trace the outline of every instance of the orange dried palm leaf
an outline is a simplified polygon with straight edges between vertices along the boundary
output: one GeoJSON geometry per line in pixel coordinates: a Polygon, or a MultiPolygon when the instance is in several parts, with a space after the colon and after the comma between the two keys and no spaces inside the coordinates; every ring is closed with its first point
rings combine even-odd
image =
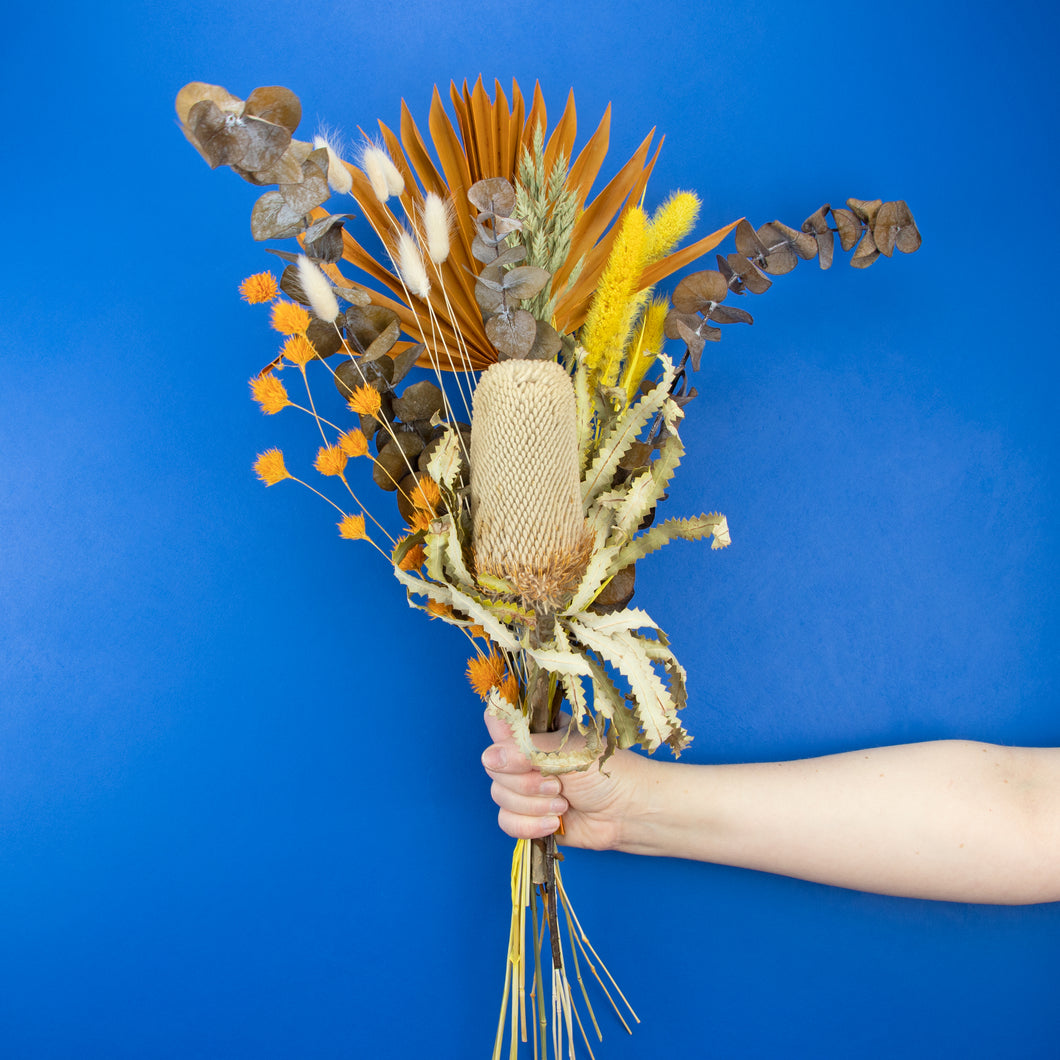
{"type": "Polygon", "coordinates": [[[405,101],[401,100],[401,115],[399,127],[402,146],[421,184],[426,191],[435,193],[444,198],[448,196],[449,190],[442,175],[435,166],[417,126],[405,101]]]}
{"type": "Polygon", "coordinates": [[[494,146],[492,142],[493,127],[490,102],[484,88],[480,77],[473,88],[469,101],[469,116],[478,169],[471,172],[475,181],[498,175],[493,172],[494,146]]]}
{"type": "Polygon", "coordinates": [[[522,141],[522,146],[528,150],[532,149],[533,139],[536,131],[539,126],[544,134],[547,129],[547,111],[543,95],[541,91],[539,82],[535,82],[532,105],[523,130],[522,141]]]}
{"type": "Polygon", "coordinates": [[[453,81],[450,85],[450,97],[457,123],[460,138],[467,162],[469,173],[474,173],[478,170],[477,149],[472,138],[469,108],[470,94],[465,80],[462,92],[453,81]]]}
{"type": "Polygon", "coordinates": [[[573,146],[577,129],[577,120],[574,94],[572,88],[569,92],[565,108],[560,120],[547,142],[544,155],[545,169],[546,175],[550,172],[561,152],[569,166],[573,150],[573,146]]]}
{"type": "Polygon", "coordinates": [[[658,158],[662,145],[661,139],[654,155],[638,175],[634,172],[633,183],[610,228],[586,254],[584,265],[577,279],[568,289],[561,300],[563,315],[561,315],[561,304],[557,304],[556,316],[563,324],[562,330],[569,332],[583,324],[596,288],[626,213],[641,202],[648,179],[658,158]]]}
{"type": "Polygon", "coordinates": [[[645,269],[640,278],[640,289],[652,286],[687,265],[713,250],[735,229],[741,218],[731,223],[690,245],[674,252],[645,269]]]}
{"type": "Polygon", "coordinates": [[[522,152],[522,139],[525,120],[525,102],[517,82],[513,78],[511,111],[509,121],[509,163],[511,171],[515,174],[522,152]]]}
{"type": "MultiPolygon", "coordinates": [[[[444,175],[439,172],[430,156],[425,143],[407,107],[402,101],[401,136],[402,144],[412,166],[425,190],[432,191],[444,200],[450,200],[450,188],[446,183],[444,175]]],[[[467,220],[465,209],[464,225],[458,219],[451,237],[453,248],[452,252],[460,263],[470,265],[472,259],[466,224],[467,220]]],[[[457,203],[453,202],[454,214],[458,209],[457,203]]]]}
{"type": "Polygon", "coordinates": [[[498,175],[507,175],[509,179],[513,171],[509,155],[509,142],[510,110],[506,95],[499,81],[495,80],[495,102],[493,108],[494,163],[498,175]]]}
{"type": "Polygon", "coordinates": [[[413,170],[398,138],[381,120],[379,126],[385,148],[404,179],[404,188],[399,198],[406,210],[416,217],[422,208],[423,196],[413,170]]]}
{"type": "MultiPolygon", "coordinates": [[[[561,290],[568,281],[571,271],[580,259],[586,259],[583,265],[582,276],[589,263],[589,256],[594,247],[606,240],[606,255],[614,238],[614,230],[605,235],[608,229],[612,229],[645,166],[648,152],[655,130],[653,129],[648,135],[631,158],[579,216],[572,234],[570,254],[564,266],[558,271],[552,289],[561,290]]],[[[560,304],[569,303],[568,294],[560,298],[560,304]]]]}
{"type": "Polygon", "coordinates": [[[609,144],[611,106],[609,102],[597,128],[572,165],[566,185],[576,196],[578,210],[582,209],[606,157],[609,144]]]}
{"type": "MultiPolygon", "coordinates": [[[[447,263],[441,267],[451,309],[447,307],[439,284],[433,286],[429,297],[443,338],[455,348],[454,323],[459,329],[470,349],[474,350],[473,360],[489,357],[490,346],[465,271],[447,263]]],[[[408,296],[399,277],[384,265],[348,232],[343,230],[343,258],[391,292],[400,301],[394,301],[374,291],[370,293],[374,304],[383,305],[397,313],[405,333],[421,342],[419,314],[403,301],[408,296]]],[[[378,218],[384,212],[376,200],[372,213],[378,218]]],[[[372,194],[365,177],[360,173],[360,179],[366,187],[365,199],[372,194]]],[[[363,210],[372,205],[354,194],[363,210]]],[[[425,342],[437,349],[440,343],[431,341],[429,333],[425,342]]],[[[438,355],[445,359],[444,351],[438,350],[438,355]]]]}
{"type": "Polygon", "coordinates": [[[436,87],[429,114],[429,126],[432,138],[451,195],[458,225],[469,248],[474,237],[474,228],[468,211],[467,193],[472,183],[468,161],[442,103],[436,87]]]}

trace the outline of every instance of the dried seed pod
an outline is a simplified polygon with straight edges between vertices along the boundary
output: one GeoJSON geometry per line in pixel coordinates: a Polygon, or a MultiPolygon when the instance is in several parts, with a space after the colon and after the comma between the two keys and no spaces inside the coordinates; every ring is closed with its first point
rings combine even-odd
{"type": "Polygon", "coordinates": [[[872,264],[880,255],[871,229],[867,229],[852,256],[850,262],[851,266],[855,268],[865,268],[872,264]]]}
{"type": "Polygon", "coordinates": [[[397,431],[394,436],[382,447],[374,464],[372,473],[374,481],[379,488],[389,491],[397,490],[400,482],[416,468],[416,461],[425,446],[422,440],[416,433],[409,431],[397,431]]]}
{"type": "Polygon", "coordinates": [[[752,262],[736,252],[724,258],[717,254],[719,267],[723,273],[730,273],[734,280],[727,275],[730,288],[737,293],[743,293],[745,289],[755,294],[762,294],[772,286],[772,281],[761,272],[752,262]]]}
{"type": "Polygon", "coordinates": [[[876,245],[883,255],[890,257],[895,248],[904,253],[912,253],[921,245],[921,237],[908,206],[904,201],[900,201],[883,203],[876,214],[872,230],[876,245]]]}
{"type": "Polygon", "coordinates": [[[745,219],[740,221],[735,232],[735,240],[738,253],[749,260],[763,259],[767,253],[767,249],[762,243],[753,227],[745,219]]]}
{"type": "Polygon", "coordinates": [[[803,223],[802,228],[803,232],[812,234],[817,244],[820,267],[824,270],[830,268],[834,254],[834,234],[828,223],[827,215],[831,207],[826,203],[821,207],[803,223]]]}
{"type": "Polygon", "coordinates": [[[773,222],[768,222],[759,227],[756,234],[759,240],[766,248],[766,254],[758,263],[761,268],[772,275],[784,275],[796,267],[798,256],[790,239],[773,222]]]}
{"type": "Polygon", "coordinates": [[[471,502],[473,547],[477,574],[503,579],[526,605],[545,611],[560,608],[579,583],[592,550],[593,538],[585,523],[581,497],[574,389],[569,375],[555,362],[512,359],[492,365],[482,376],[474,395],[471,443],[471,502]]]}
{"type": "Polygon", "coordinates": [[[428,380],[422,380],[408,386],[400,397],[394,400],[394,412],[399,419],[407,423],[417,420],[429,420],[434,414],[442,411],[445,406],[445,398],[441,389],[434,383],[428,380]]]}
{"type": "Polygon", "coordinates": [[[589,610],[599,614],[608,614],[625,608],[632,599],[635,589],[635,565],[632,564],[624,568],[620,569],[604,587],[594,601],[589,605],[589,610]]]}
{"type": "Polygon", "coordinates": [[[537,333],[537,321],[527,310],[518,309],[507,314],[500,313],[489,318],[485,326],[487,336],[498,352],[499,357],[503,359],[524,359],[534,345],[537,333]]]}
{"type": "Polygon", "coordinates": [[[882,205],[882,200],[861,200],[854,198],[848,198],[847,205],[861,221],[865,222],[871,229],[877,212],[882,205]]]}
{"type": "Polygon", "coordinates": [[[844,251],[850,251],[860,238],[864,228],[852,211],[845,209],[833,209],[832,213],[836,224],[841,246],[844,251]]]}
{"type": "Polygon", "coordinates": [[[692,313],[699,312],[712,308],[714,304],[722,302],[728,293],[726,278],[722,273],[712,270],[706,270],[689,275],[682,279],[675,289],[671,300],[675,309],[682,313],[692,313]]]}

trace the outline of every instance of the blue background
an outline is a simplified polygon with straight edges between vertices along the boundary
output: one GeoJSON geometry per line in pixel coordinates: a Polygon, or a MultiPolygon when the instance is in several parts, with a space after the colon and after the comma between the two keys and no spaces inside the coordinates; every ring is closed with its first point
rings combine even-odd
{"type": "MultiPolygon", "coordinates": [[[[959,737],[1028,745],[1058,744],[1055,263],[1051,216],[1057,185],[1056,13],[1039,4],[619,3],[198,3],[30,6],[8,16],[0,54],[8,143],[0,176],[6,222],[0,406],[0,1055],[15,1058],[488,1056],[503,973],[509,841],[498,832],[477,757],[486,739],[456,632],[413,612],[377,554],[338,538],[330,511],[288,483],[266,492],[249,471],[255,453],[277,443],[308,466],[312,435],[294,414],[265,419],[247,399],[246,379],[275,354],[264,312],[238,302],[236,284],[272,262],[248,234],[255,189],[202,163],[175,126],[172,98],[186,80],[211,80],[243,96],[259,84],[287,84],[303,99],[305,136],[324,120],[350,140],[380,118],[396,128],[402,95],[423,127],[432,84],[478,76],[542,86],[554,118],[574,85],[583,140],[612,100],[614,166],[655,126],[668,138],[648,191],[651,208],[675,188],[697,188],[704,201],[698,235],[739,216],[797,224],[825,200],[906,198],[926,238],[921,252],[859,270],[803,264],[753,303],[754,328],[732,326],[705,357],[669,513],[727,512],[735,543],[724,553],[679,543],[642,565],[637,598],[668,630],[689,673],[694,762],[770,760],[914,740],[959,737]]],[[[609,1017],[599,1057],[1055,1057],[1059,1053],[1060,905],[1009,908],[888,899],[715,866],[574,852],[565,875],[583,922],[644,1021],[631,1040],[609,1017]]]]}

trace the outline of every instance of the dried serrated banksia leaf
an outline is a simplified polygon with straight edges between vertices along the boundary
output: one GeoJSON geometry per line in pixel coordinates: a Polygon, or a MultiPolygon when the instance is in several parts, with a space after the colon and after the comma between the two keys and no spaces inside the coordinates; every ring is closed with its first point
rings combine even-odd
{"type": "Polygon", "coordinates": [[[539,610],[555,610],[563,604],[580,581],[592,549],[593,538],[585,523],[581,495],[574,387],[568,374],[556,362],[515,359],[495,364],[484,373],[474,395],[470,461],[470,481],[474,559],[478,576],[502,579],[524,603],[539,610]]]}

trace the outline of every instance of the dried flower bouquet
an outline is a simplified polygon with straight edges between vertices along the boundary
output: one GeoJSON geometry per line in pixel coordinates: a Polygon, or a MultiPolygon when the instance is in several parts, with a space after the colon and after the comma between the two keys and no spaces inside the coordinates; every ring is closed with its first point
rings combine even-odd
{"type": "MultiPolygon", "coordinates": [[[[678,716],[686,701],[685,673],[657,624],[632,602],[636,562],[676,537],[730,544],[724,515],[655,521],[656,509],[684,453],[678,431],[705,344],[721,337],[718,325],[753,320],[726,297],[761,292],[803,258],[831,266],[835,234],[857,268],[921,243],[906,204],[849,199],[845,208],[821,207],[796,230],[775,220],[756,229],[742,219],[680,249],[699,213],[696,195],[678,191],[649,217],[641,205],[655,159],[650,132],[629,161],[592,197],[608,149],[610,108],[577,156],[574,94],[551,132],[539,87],[528,102],[514,84],[510,102],[498,82],[492,101],[480,82],[449,89],[455,127],[436,88],[428,116],[433,155],[403,102],[399,137],[384,125],[351,165],[327,139],[294,140],[301,115],[299,99],[285,87],[258,88],[245,101],[216,86],[196,82],[183,87],[175,103],[184,133],[211,166],[228,165],[252,184],[269,186],[251,210],[255,240],[298,238],[302,252],[272,251],[287,263],[278,282],[270,272],[251,276],[240,289],[247,302],[271,304],[271,326],[285,337],[278,356],[250,381],[253,395],[267,414],[294,406],[310,416],[321,439],[313,467],[342,485],[339,533],[368,541],[390,562],[412,605],[461,629],[476,650],[467,667],[469,681],[543,772],[562,773],[604,763],[617,746],[681,751],[690,739],[678,716]],[[370,462],[374,485],[394,493],[404,530],[394,535],[355,495],[346,466],[359,457],[370,462]],[[717,257],[717,269],[685,276],[669,297],[654,295],[655,284],[719,246],[732,233],[736,251],[717,257]],[[352,197],[380,246],[371,252],[345,228],[350,216],[323,209],[333,194],[352,197]],[[346,405],[341,424],[323,416],[309,382],[310,364],[333,381],[346,405]],[[533,734],[556,730],[565,704],[568,736],[557,751],[539,750],[533,734]],[[299,369],[307,405],[296,405],[278,374],[288,365],[299,369]],[[684,347],[676,365],[662,350],[667,338],[684,347]],[[416,364],[434,376],[407,384],[416,364]],[[345,261],[361,274],[352,280],[341,269],[345,261]]],[[[532,1039],[535,1055],[574,1053],[575,1037],[601,1036],[580,966],[596,978],[624,1024],[619,992],[583,933],[563,886],[554,839],[516,843],[511,875],[512,915],[502,1005],[493,1055],[532,1039]],[[593,1031],[582,1022],[570,980],[577,982],[593,1031]]],[[[291,477],[281,452],[269,449],[254,466],[267,486],[291,477]]]]}

